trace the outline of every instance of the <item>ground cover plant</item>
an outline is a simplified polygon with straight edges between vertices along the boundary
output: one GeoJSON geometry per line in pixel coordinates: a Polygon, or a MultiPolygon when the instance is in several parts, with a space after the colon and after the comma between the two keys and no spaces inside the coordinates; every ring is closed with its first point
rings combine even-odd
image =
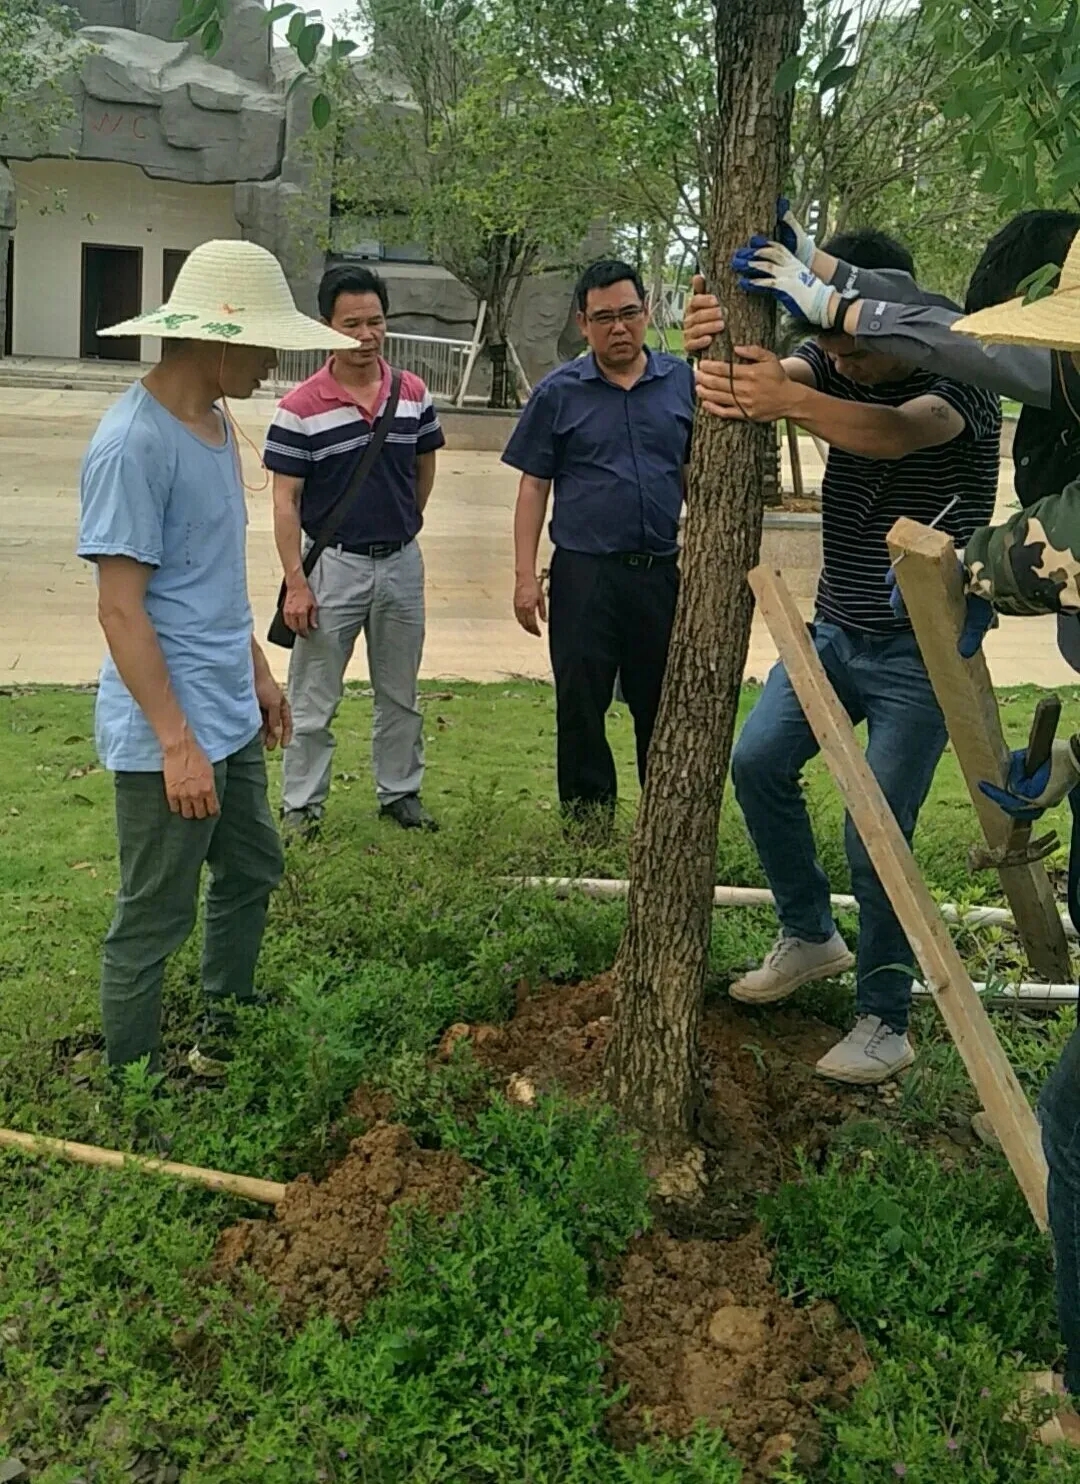
{"type": "MultiPolygon", "coordinates": [[[[625,875],[633,748],[625,714],[612,728],[626,797],[615,841],[602,849],[562,838],[553,804],[553,710],[545,685],[427,687],[428,804],[445,822],[439,837],[407,838],[376,821],[365,755],[371,702],[355,692],[343,706],[332,813],[320,844],[290,851],[287,880],[274,906],[261,975],[271,1004],[242,1015],[237,1057],[221,1086],[192,1077],[185,1063],[198,1002],[196,944],[187,945],[169,972],[165,1082],[132,1071],[114,1092],[100,1074],[96,1008],[97,955],[116,884],[109,781],[94,765],[89,691],[0,693],[6,781],[0,806],[0,1123],[289,1182],[296,1212],[357,1178],[356,1262],[317,1280],[265,1211],[185,1185],[4,1154],[0,1161],[0,1451],[42,1481],[503,1481],[507,1484],[726,1484],[770,1478],[808,1484],[1080,1482],[1080,1464],[1030,1441],[1035,1415],[1017,1403],[1020,1370],[1056,1359],[1049,1259],[1002,1162],[969,1135],[975,1099],[931,1008],[917,1013],[918,1069],[885,1093],[836,1093],[810,1078],[808,1064],[851,1008],[848,988],[826,985],[773,1012],[732,1012],[723,987],[772,937],[767,911],[717,913],[705,1045],[716,1131],[708,1208],[674,1222],[657,1203],[636,1153],[596,1094],[606,1032],[605,979],[621,932],[622,906],[508,885],[514,875],[625,875]],[[404,1200],[412,1180],[440,1194],[434,1204],[404,1200]],[[347,1307],[346,1277],[363,1302],[347,1307]]],[[[976,827],[952,757],[944,758],[916,840],[917,857],[939,899],[993,900],[993,879],[968,877],[963,859],[976,827]]],[[[996,1019],[1026,1089],[1034,1096],[1069,1028],[1072,1011],[1052,1021],[1014,1011],[996,1019]]],[[[845,890],[840,807],[826,774],[813,768],[807,793],[835,890],[845,890]]],[[[718,843],[718,880],[759,885],[761,875],[733,804],[727,803],[718,843]]],[[[1003,976],[1016,964],[1010,934],[963,936],[975,978],[1003,976]]],[[[1009,740],[1025,737],[1034,693],[1003,696],[1009,740]]],[[[1080,698],[1068,696],[1064,726],[1080,727],[1080,698]]]]}

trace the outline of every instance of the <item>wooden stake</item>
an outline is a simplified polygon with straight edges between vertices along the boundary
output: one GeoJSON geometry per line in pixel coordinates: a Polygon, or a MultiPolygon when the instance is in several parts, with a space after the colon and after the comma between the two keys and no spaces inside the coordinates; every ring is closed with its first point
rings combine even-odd
{"type": "MultiPolygon", "coordinates": [[[[1010,754],[1002,733],[997,702],[982,652],[970,660],[961,659],[956,646],[964,622],[965,606],[954,543],[947,534],[902,517],[887,536],[898,582],[937,699],[988,845],[994,847],[1007,846],[1014,830],[1011,820],[977,787],[980,780],[1003,783],[1010,754]]],[[[1068,982],[1072,977],[1071,960],[1050,880],[1041,861],[999,869],[1000,877],[1031,967],[1050,982],[1068,982]]]]}
{"type": "Polygon", "coordinates": [[[261,1204],[276,1205],[283,1199],[286,1189],[284,1184],[213,1170],[123,1153],[74,1142],[6,1129],[0,1129],[0,1145],[19,1149],[34,1155],[51,1154],[84,1164],[119,1169],[133,1167],[143,1173],[161,1174],[199,1184],[213,1190],[236,1195],[261,1204]]]}
{"type": "Polygon", "coordinates": [[[911,851],[863,754],[850,721],[827,678],[797,606],[778,573],[757,566],[748,578],[789,678],[849,812],[916,957],[1040,1230],[1047,1228],[1047,1174],[1037,1123],[941,916],[919,872],[911,851]]]}
{"type": "Polygon", "coordinates": [[[793,497],[800,501],[805,498],[805,494],[797,427],[792,421],[786,419],[785,424],[788,449],[792,475],[793,497]]]}

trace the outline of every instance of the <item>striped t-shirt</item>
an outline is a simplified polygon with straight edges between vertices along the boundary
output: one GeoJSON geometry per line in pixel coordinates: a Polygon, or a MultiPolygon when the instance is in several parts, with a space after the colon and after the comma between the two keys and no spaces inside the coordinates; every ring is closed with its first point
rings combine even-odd
{"type": "MultiPolygon", "coordinates": [[[[267,435],[263,460],[269,470],[305,480],[301,501],[301,523],[306,534],[313,539],[345,487],[373,434],[367,414],[332,373],[333,358],[317,373],[291,391],[281,401],[267,435]]],[[[333,541],[349,546],[412,541],[422,527],[422,517],[416,503],[416,458],[444,446],[445,439],[430,395],[422,379],[409,372],[402,372],[400,396],[393,423],[381,451],[333,541]]],[[[380,416],[390,391],[391,369],[381,361],[382,379],[375,415],[380,416]]]]}
{"type": "Polygon", "coordinates": [[[962,547],[975,529],[990,522],[995,504],[999,472],[1001,413],[997,396],[919,368],[901,381],[866,387],[838,374],[826,353],[812,341],[794,353],[812,367],[817,388],[831,397],[870,405],[898,407],[927,394],[941,398],[965,418],[965,432],[949,443],[920,450],[897,460],[876,460],[830,447],[822,489],[823,568],[815,604],[819,618],[856,631],[893,632],[910,626],[891,611],[887,581],[890,560],[885,537],[902,515],[925,524],[935,523],[962,547]],[[960,498],[946,516],[937,519],[955,496],[960,498]]]}

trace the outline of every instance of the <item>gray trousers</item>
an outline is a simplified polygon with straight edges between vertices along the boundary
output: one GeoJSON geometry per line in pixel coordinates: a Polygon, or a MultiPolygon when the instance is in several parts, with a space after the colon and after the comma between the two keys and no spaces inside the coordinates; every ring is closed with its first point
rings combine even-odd
{"type": "Polygon", "coordinates": [[[327,548],[309,579],[318,604],[318,627],[306,638],[298,638],[291,652],[288,687],[293,719],[293,741],[284,753],[283,807],[287,812],[321,808],[328,798],[335,741],[331,727],[343,693],[344,674],[361,631],[365,634],[374,702],[372,760],[378,801],[382,806],[421,790],[424,768],[422,717],[418,704],[417,679],[425,633],[424,566],[418,542],[412,541],[399,552],[381,560],[327,548]]]}
{"type": "Polygon", "coordinates": [[[117,1066],[149,1055],[153,1071],[158,1068],[163,977],[167,958],[186,940],[195,923],[200,880],[204,864],[209,867],[202,966],[203,989],[210,1000],[251,999],[270,895],[282,876],[283,864],[281,845],[268,802],[266,765],[260,737],[213,767],[221,814],[205,820],[190,820],[169,811],[161,773],[116,773],[115,786],[121,881],[114,918],[104,946],[101,988],[102,1010],[109,1065],[117,1066]]]}

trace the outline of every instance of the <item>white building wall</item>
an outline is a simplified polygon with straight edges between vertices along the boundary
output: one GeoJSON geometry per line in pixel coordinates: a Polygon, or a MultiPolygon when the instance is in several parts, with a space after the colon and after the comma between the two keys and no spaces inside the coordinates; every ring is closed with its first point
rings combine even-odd
{"type": "MultiPolygon", "coordinates": [[[[138,166],[107,162],[44,159],[32,162],[10,162],[18,193],[18,219],[15,237],[12,354],[74,359],[79,356],[83,243],[142,248],[142,311],[156,309],[162,301],[162,269],[164,249],[190,249],[211,238],[237,238],[242,234],[233,212],[232,185],[194,185],[150,179],[138,166]]],[[[155,338],[142,338],[142,359],[157,360],[161,343],[155,338]]]]}

